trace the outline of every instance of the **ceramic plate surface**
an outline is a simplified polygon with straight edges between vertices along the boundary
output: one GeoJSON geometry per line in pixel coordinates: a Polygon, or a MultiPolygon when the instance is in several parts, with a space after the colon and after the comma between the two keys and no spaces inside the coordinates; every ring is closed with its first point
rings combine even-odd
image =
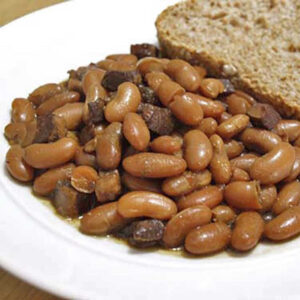
{"type": "MultiPolygon", "coordinates": [[[[29,187],[17,184],[8,175],[4,168],[5,154],[8,149],[8,144],[1,133],[0,138],[0,263],[2,267],[34,285],[61,296],[76,299],[191,299],[212,299],[222,297],[222,299],[277,299],[296,298],[300,293],[299,275],[300,247],[300,237],[286,244],[274,245],[263,244],[247,255],[221,254],[215,256],[193,259],[175,255],[168,255],[159,251],[148,252],[136,251],[122,244],[107,238],[96,238],[83,235],[65,221],[57,217],[49,207],[32,195],[29,187]]],[[[50,82],[59,82],[67,77],[67,70],[101,60],[108,54],[128,52],[130,44],[143,42],[156,43],[155,19],[159,12],[174,1],[115,1],[86,1],[71,1],[42,10],[17,20],[0,29],[0,63],[1,67],[0,80],[0,98],[1,102],[0,117],[1,132],[9,121],[11,103],[14,98],[27,96],[33,89],[42,84],[50,82]]]]}

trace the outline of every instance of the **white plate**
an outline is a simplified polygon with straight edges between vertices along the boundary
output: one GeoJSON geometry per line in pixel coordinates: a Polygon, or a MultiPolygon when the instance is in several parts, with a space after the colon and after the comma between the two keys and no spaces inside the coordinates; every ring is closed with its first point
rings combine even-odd
{"type": "MultiPolygon", "coordinates": [[[[247,255],[236,256],[224,253],[216,256],[192,259],[155,252],[134,251],[126,246],[109,239],[101,239],[82,235],[74,228],[58,217],[46,206],[32,195],[28,187],[16,184],[8,177],[4,167],[5,154],[8,148],[8,144],[1,133],[0,142],[0,265],[21,278],[39,287],[61,296],[79,299],[177,299],[202,299],[200,297],[240,299],[295,297],[300,294],[299,276],[300,238],[285,244],[275,245],[261,245],[247,255]]],[[[158,13],[166,6],[175,1],[115,1],[85,1],[68,2],[34,13],[5,26],[0,30],[1,68],[0,88],[1,102],[0,119],[1,131],[9,121],[10,105],[13,98],[25,96],[38,86],[48,82],[58,82],[67,77],[66,70],[101,59],[108,54],[128,51],[131,43],[148,42],[156,42],[154,21],[158,13]]]]}

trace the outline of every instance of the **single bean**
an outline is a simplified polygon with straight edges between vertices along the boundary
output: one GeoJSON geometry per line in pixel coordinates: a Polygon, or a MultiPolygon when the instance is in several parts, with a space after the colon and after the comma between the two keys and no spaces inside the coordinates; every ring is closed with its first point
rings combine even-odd
{"type": "Polygon", "coordinates": [[[35,110],[32,103],[26,99],[20,98],[16,98],[12,103],[12,113],[11,111],[12,117],[12,122],[16,123],[21,122],[30,122],[34,120],[35,116],[35,110]]]}
{"type": "Polygon", "coordinates": [[[82,121],[83,113],[83,108],[84,104],[80,102],[76,103],[68,103],[61,107],[54,110],[53,114],[62,117],[65,121],[66,126],[68,130],[73,130],[77,129],[80,125],[82,121]]]}
{"type": "Polygon", "coordinates": [[[236,90],[234,93],[234,94],[247,100],[248,102],[251,106],[257,103],[257,102],[253,97],[246,93],[240,90],[236,90]]]}
{"type": "Polygon", "coordinates": [[[205,118],[201,120],[198,127],[196,128],[202,131],[204,133],[209,137],[215,133],[217,129],[218,125],[217,121],[214,119],[210,117],[209,118],[205,118]]]}
{"type": "Polygon", "coordinates": [[[226,102],[228,106],[228,112],[233,115],[242,114],[246,114],[248,110],[251,106],[248,101],[244,98],[239,96],[234,93],[233,93],[226,98],[226,102]]]}
{"type": "Polygon", "coordinates": [[[136,85],[130,82],[125,82],[120,84],[116,95],[107,105],[105,111],[105,117],[107,121],[112,122],[122,122],[126,114],[130,112],[136,112],[138,107],[141,102],[141,95],[136,85]]]}
{"type": "Polygon", "coordinates": [[[30,101],[37,106],[38,106],[50,98],[63,92],[64,89],[63,88],[61,85],[53,83],[49,83],[41,86],[36,89],[28,96],[28,100],[30,101]]]}
{"type": "Polygon", "coordinates": [[[176,157],[172,155],[163,154],[159,153],[148,153],[146,152],[137,154],[127,157],[123,161],[123,168],[130,174],[137,177],[154,178],[159,178],[170,177],[178,175],[184,172],[186,168],[186,162],[181,158],[176,157]]]}
{"type": "Polygon", "coordinates": [[[75,155],[78,145],[74,139],[70,138],[62,138],[55,142],[47,144],[33,144],[25,148],[25,152],[24,159],[26,163],[35,168],[40,169],[50,168],[58,166],[63,164],[72,160],[75,155]]]}
{"type": "MultiPolygon", "coordinates": [[[[185,90],[177,83],[173,81],[169,80],[166,80],[161,82],[157,90],[157,95],[161,103],[165,106],[169,106],[174,99],[175,96],[181,96],[184,94],[185,90]]],[[[173,111],[177,111],[175,107],[173,111]]]]}
{"type": "Polygon", "coordinates": [[[247,153],[240,155],[240,156],[230,160],[231,166],[234,170],[234,168],[239,168],[249,173],[251,167],[259,156],[253,153],[247,153]]]}
{"type": "Polygon", "coordinates": [[[215,98],[224,91],[224,87],[223,83],[219,80],[214,78],[206,78],[202,80],[199,86],[199,90],[202,95],[209,98],[215,98]]]}
{"type": "Polygon", "coordinates": [[[74,163],[69,163],[58,167],[47,170],[46,172],[39,176],[35,178],[33,185],[33,189],[34,193],[43,196],[49,195],[50,193],[54,191],[55,188],[58,181],[63,180],[69,180],[71,177],[72,172],[75,167],[74,163]]]}
{"type": "Polygon", "coordinates": [[[201,79],[197,71],[187,62],[183,60],[179,59],[173,59],[166,65],[165,72],[171,77],[185,89],[192,92],[196,91],[199,87],[201,80],[201,79]]]}
{"type": "Polygon", "coordinates": [[[274,131],[280,136],[283,138],[287,139],[287,141],[292,142],[296,140],[300,135],[300,121],[294,120],[280,120],[277,124],[274,131]]]}
{"type": "Polygon", "coordinates": [[[224,195],[225,201],[232,207],[237,209],[244,210],[257,210],[262,208],[260,201],[259,194],[260,188],[258,182],[254,181],[245,182],[243,181],[237,181],[229,183],[225,188],[224,195]]]}
{"type": "Polygon", "coordinates": [[[250,181],[250,177],[248,173],[244,170],[239,168],[233,168],[231,180],[231,182],[238,181],[250,181]]]}
{"type": "Polygon", "coordinates": [[[227,224],[229,224],[233,223],[236,217],[236,214],[234,210],[230,207],[226,205],[219,205],[212,209],[212,218],[214,222],[223,222],[227,224]]]}
{"type": "Polygon", "coordinates": [[[182,143],[181,139],[176,137],[170,136],[160,136],[156,138],[150,143],[151,150],[154,152],[169,154],[173,154],[176,152],[180,151],[182,144],[182,143]]]}
{"type": "Polygon", "coordinates": [[[84,92],[82,87],[82,83],[79,79],[73,78],[69,78],[67,85],[67,89],[70,91],[74,91],[79,93],[82,97],[84,94],[84,92]]]}
{"type": "Polygon", "coordinates": [[[239,142],[235,140],[230,140],[224,143],[224,144],[228,158],[231,159],[235,158],[236,157],[241,155],[244,150],[244,146],[242,142],[239,142]]]}
{"type": "Polygon", "coordinates": [[[84,148],[83,148],[85,152],[90,153],[92,153],[96,151],[97,140],[97,136],[96,136],[90,140],[86,143],[85,142],[84,148]]]}
{"type": "Polygon", "coordinates": [[[190,97],[185,93],[186,94],[175,96],[169,106],[170,109],[177,119],[181,121],[184,124],[190,126],[194,126],[198,125],[203,118],[203,113],[201,105],[194,99],[190,97]]]}
{"type": "Polygon", "coordinates": [[[6,126],[4,130],[5,137],[6,137],[10,144],[18,144],[22,146],[23,146],[27,135],[26,123],[22,122],[18,122],[20,123],[10,123],[7,125],[6,126]]]}
{"type": "Polygon", "coordinates": [[[135,64],[128,64],[127,62],[117,61],[110,59],[106,59],[101,61],[100,61],[96,64],[98,68],[109,71],[130,71],[135,70],[136,66],[135,64]]]}
{"type": "Polygon", "coordinates": [[[123,133],[125,137],[132,146],[139,151],[143,151],[147,148],[150,141],[150,132],[145,122],[141,116],[135,113],[129,113],[125,116],[123,124],[123,133]]]}
{"type": "Polygon", "coordinates": [[[211,173],[207,170],[206,170],[196,173],[188,171],[187,171],[180,175],[173,177],[168,178],[164,180],[162,185],[162,189],[164,193],[170,196],[181,196],[192,192],[195,190],[210,184],[212,178],[211,173]]]}
{"type": "Polygon", "coordinates": [[[77,151],[76,151],[74,159],[77,166],[89,166],[95,168],[97,168],[97,164],[95,155],[87,152],[81,147],[78,147],[77,151]]]}
{"type": "Polygon", "coordinates": [[[34,176],[34,171],[32,167],[27,164],[24,160],[24,149],[22,148],[18,145],[13,145],[8,151],[6,155],[6,167],[12,177],[22,182],[28,182],[32,180],[34,176]]]}
{"type": "Polygon", "coordinates": [[[118,211],[123,217],[127,218],[144,217],[148,217],[163,220],[168,220],[177,213],[177,208],[175,202],[161,194],[154,193],[150,192],[138,191],[134,191],[123,195],[118,201],[118,211]]]}
{"type": "Polygon", "coordinates": [[[159,87],[160,87],[161,83],[167,81],[171,81],[170,77],[164,73],[162,72],[151,72],[146,74],[145,78],[147,82],[149,87],[156,92],[157,92],[159,87]]]}
{"type": "Polygon", "coordinates": [[[104,76],[106,72],[103,70],[97,68],[93,68],[93,69],[88,70],[85,74],[82,79],[82,87],[85,95],[87,95],[88,91],[90,87],[96,85],[101,86],[101,83],[104,76]]]}
{"type": "Polygon", "coordinates": [[[180,246],[183,243],[186,236],[190,231],[198,226],[201,226],[209,223],[211,219],[212,215],[211,210],[207,207],[203,205],[198,206],[190,207],[178,213],[169,220],[165,228],[163,239],[164,244],[169,248],[172,248],[180,246]]]}
{"type": "Polygon", "coordinates": [[[263,184],[276,184],[289,175],[293,167],[295,160],[295,151],[294,147],[287,143],[282,142],[276,146],[269,152],[261,157],[256,159],[250,169],[250,175],[252,179],[259,180],[263,184]]]}
{"type": "Polygon", "coordinates": [[[198,74],[201,80],[202,79],[207,75],[207,73],[206,69],[200,66],[193,66],[193,67],[196,71],[198,74]]]}
{"type": "Polygon", "coordinates": [[[300,203],[300,182],[296,180],[289,183],[287,183],[283,186],[278,195],[277,201],[275,203],[272,209],[272,212],[276,215],[278,215],[284,211],[291,207],[298,206],[300,203]]]}
{"type": "Polygon", "coordinates": [[[102,235],[107,234],[113,231],[121,228],[129,222],[119,214],[117,210],[117,202],[107,203],[108,204],[101,205],[93,209],[87,213],[83,215],[82,219],[80,221],[80,231],[86,234],[98,235],[102,235]]]}
{"type": "Polygon", "coordinates": [[[225,184],[229,182],[232,175],[232,171],[231,167],[222,138],[215,134],[210,137],[210,141],[212,145],[213,151],[213,155],[210,164],[210,170],[215,183],[220,184],[225,184]]]}
{"type": "Polygon", "coordinates": [[[256,246],[260,239],[263,233],[264,229],[264,222],[260,214],[256,212],[243,212],[237,217],[234,228],[232,232],[231,244],[233,248],[239,251],[248,251],[252,249],[256,246]]]}
{"type": "Polygon", "coordinates": [[[223,112],[222,113],[222,114],[218,116],[218,119],[217,117],[219,124],[220,124],[230,119],[233,115],[225,111],[223,112]]]}
{"type": "Polygon", "coordinates": [[[138,59],[135,55],[129,54],[112,54],[114,55],[109,55],[105,58],[108,59],[110,59],[116,61],[122,62],[127,64],[130,65],[135,65],[137,63],[138,59]]]}
{"type": "Polygon", "coordinates": [[[264,234],[268,239],[276,241],[280,241],[288,239],[296,235],[300,232],[300,206],[295,206],[297,207],[292,207],[286,210],[269,222],[265,226],[264,234]]]}
{"type": "Polygon", "coordinates": [[[252,150],[263,154],[270,151],[281,142],[281,138],[276,134],[270,131],[266,130],[259,129],[253,128],[246,128],[241,135],[240,138],[244,145],[250,150],[252,150]]]}
{"type": "Polygon", "coordinates": [[[178,209],[181,210],[198,205],[204,205],[210,207],[208,208],[213,208],[221,203],[223,199],[223,193],[221,189],[217,186],[208,186],[196,191],[191,193],[182,197],[181,197],[177,203],[178,209]]]}
{"type": "Polygon", "coordinates": [[[200,171],[205,169],[209,164],[212,158],[213,154],[213,149],[211,144],[209,140],[205,134],[199,130],[189,130],[184,136],[184,157],[187,163],[189,169],[193,171],[200,171]]]}
{"type": "Polygon", "coordinates": [[[296,147],[294,147],[295,151],[295,156],[296,156],[294,164],[290,173],[284,180],[284,182],[290,182],[296,179],[300,174],[300,148],[296,147]]]}
{"type": "Polygon", "coordinates": [[[128,173],[124,172],[122,176],[122,182],[126,187],[128,189],[131,191],[147,191],[157,193],[161,193],[160,182],[159,180],[143,178],[133,176],[128,173]]]}
{"type": "Polygon", "coordinates": [[[261,214],[262,213],[263,213],[271,210],[277,198],[277,190],[275,185],[270,185],[266,186],[261,186],[260,195],[260,202],[262,206],[262,209],[259,210],[261,214]]]}
{"type": "Polygon", "coordinates": [[[220,251],[225,248],[226,248],[230,241],[231,237],[231,231],[229,227],[225,224],[221,222],[217,222],[202,226],[199,228],[193,229],[187,236],[185,240],[185,249],[192,254],[201,255],[214,253],[220,251]]]}
{"type": "Polygon", "coordinates": [[[146,58],[140,59],[137,64],[137,67],[140,73],[144,76],[152,72],[163,72],[165,67],[165,65],[170,61],[167,59],[161,59],[150,57],[151,58],[147,57],[146,58]]]}
{"type": "Polygon", "coordinates": [[[122,148],[121,144],[122,132],[122,123],[114,122],[107,126],[102,134],[97,136],[96,154],[97,160],[99,167],[105,170],[113,170],[118,167],[121,160],[122,148]]]}
{"type": "Polygon", "coordinates": [[[226,139],[230,139],[245,129],[249,123],[249,117],[246,115],[242,114],[238,114],[223,122],[217,127],[217,132],[222,138],[226,139]]]}
{"type": "Polygon", "coordinates": [[[78,166],[72,170],[71,179],[71,185],[78,191],[84,193],[90,194],[94,192],[95,190],[96,181],[98,180],[98,175],[95,169],[89,166],[78,166]]]}

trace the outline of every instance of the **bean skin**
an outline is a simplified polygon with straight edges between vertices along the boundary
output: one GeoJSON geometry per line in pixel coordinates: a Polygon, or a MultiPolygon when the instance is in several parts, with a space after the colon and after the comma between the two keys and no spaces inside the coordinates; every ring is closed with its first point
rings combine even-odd
{"type": "Polygon", "coordinates": [[[185,236],[193,229],[197,227],[197,226],[201,226],[209,223],[211,219],[212,215],[211,210],[207,207],[203,205],[195,206],[194,207],[188,208],[180,212],[171,218],[166,225],[163,237],[163,242],[168,248],[172,248],[180,246],[184,241],[185,236]]]}
{"type": "Polygon", "coordinates": [[[12,177],[22,182],[28,182],[32,180],[34,176],[34,172],[33,168],[26,163],[23,158],[24,156],[24,149],[20,147],[22,146],[17,145],[13,145],[8,151],[6,155],[6,167],[12,177]]]}
{"type": "Polygon", "coordinates": [[[269,239],[275,241],[280,241],[288,239],[300,233],[300,206],[296,206],[288,209],[282,213],[265,225],[264,235],[269,239]]]}
{"type": "Polygon", "coordinates": [[[172,155],[163,154],[159,153],[148,153],[146,152],[137,154],[127,157],[123,161],[123,168],[130,174],[137,177],[154,178],[159,178],[170,177],[178,175],[184,172],[186,168],[186,162],[181,158],[176,157],[172,155]]]}
{"type": "Polygon", "coordinates": [[[129,54],[114,54],[106,57],[106,59],[112,59],[110,60],[120,61],[126,63],[130,65],[135,65],[137,63],[138,59],[135,55],[129,54]]]}
{"type": "Polygon", "coordinates": [[[260,197],[260,202],[263,208],[258,211],[261,213],[267,212],[271,210],[277,198],[277,190],[275,185],[270,185],[266,186],[261,186],[260,197]]]}
{"type": "Polygon", "coordinates": [[[211,118],[205,118],[201,120],[198,127],[196,128],[200,130],[209,137],[215,133],[217,129],[218,125],[217,121],[214,119],[210,117],[211,118]]]}
{"type": "Polygon", "coordinates": [[[129,222],[119,214],[117,210],[117,202],[111,202],[113,203],[108,203],[97,207],[93,209],[87,213],[83,215],[82,219],[80,221],[80,231],[86,234],[97,235],[104,235],[109,233],[126,225],[129,222]]]}
{"type": "Polygon", "coordinates": [[[228,184],[225,188],[224,197],[227,203],[232,207],[243,210],[256,210],[262,208],[259,197],[259,187],[257,182],[255,181],[246,182],[242,181],[236,181],[228,184]]]}
{"type": "Polygon", "coordinates": [[[233,167],[232,176],[230,180],[231,182],[238,181],[250,181],[250,177],[248,173],[244,170],[239,168],[234,168],[233,167]]]}
{"type": "Polygon", "coordinates": [[[232,159],[241,155],[244,150],[244,146],[243,143],[239,142],[235,140],[231,140],[229,141],[224,143],[225,148],[227,155],[229,159],[232,159]]]}
{"type": "Polygon", "coordinates": [[[159,136],[152,141],[150,145],[152,151],[154,152],[168,154],[173,154],[176,152],[180,151],[182,145],[182,141],[178,138],[170,136],[159,136]]]}
{"type": "Polygon", "coordinates": [[[227,225],[221,222],[217,222],[202,226],[191,231],[187,236],[185,240],[185,249],[189,252],[196,255],[201,255],[214,253],[220,251],[225,248],[226,248],[230,241],[231,235],[231,231],[227,225]]]}
{"type": "Polygon", "coordinates": [[[206,78],[202,80],[199,87],[200,92],[206,97],[211,98],[217,98],[218,95],[224,91],[224,87],[223,83],[219,80],[214,78],[206,78]]]}
{"type": "MultiPolygon", "coordinates": [[[[86,165],[86,166],[90,166],[94,168],[97,168],[97,164],[95,155],[91,153],[86,152],[82,147],[78,147],[78,148],[75,154],[74,160],[77,166],[86,165]]],[[[94,152],[93,150],[92,152],[94,152]]]]}
{"type": "Polygon", "coordinates": [[[223,222],[227,224],[231,224],[235,219],[236,218],[236,214],[234,210],[228,206],[226,205],[219,205],[212,209],[213,219],[213,221],[216,222],[223,222]]]}
{"type": "Polygon", "coordinates": [[[61,85],[53,83],[49,83],[39,87],[36,89],[29,95],[28,100],[38,106],[50,98],[63,92],[63,88],[61,85]]]}
{"type": "Polygon", "coordinates": [[[213,208],[221,203],[223,199],[223,193],[219,187],[215,186],[208,186],[185,196],[181,197],[177,203],[178,209],[181,210],[191,207],[199,205],[204,205],[210,207],[208,208],[213,208]]]}
{"type": "Polygon", "coordinates": [[[184,157],[187,163],[189,169],[193,171],[200,171],[205,169],[209,164],[212,158],[213,154],[213,149],[211,144],[209,140],[205,134],[199,130],[189,130],[184,136],[184,157]]]}
{"type": "Polygon", "coordinates": [[[25,99],[19,98],[15,98],[12,104],[12,113],[11,111],[12,117],[12,121],[16,123],[19,122],[30,122],[34,120],[35,116],[35,110],[33,107],[33,103],[25,99]]]}
{"type": "Polygon", "coordinates": [[[161,220],[168,220],[177,213],[177,208],[175,202],[161,194],[154,193],[150,192],[138,191],[134,191],[123,195],[118,201],[118,210],[119,214],[126,218],[144,217],[148,217],[161,220]]]}
{"type": "Polygon", "coordinates": [[[147,57],[138,61],[137,66],[138,69],[140,73],[144,76],[148,74],[149,73],[160,72],[161,74],[164,70],[165,65],[170,61],[167,59],[160,59],[151,57],[147,57]]]}
{"type": "Polygon", "coordinates": [[[300,202],[300,182],[296,180],[295,181],[285,184],[280,191],[278,195],[277,201],[275,203],[272,209],[272,212],[277,215],[278,215],[287,209],[291,207],[298,206],[300,202]]]}
{"type": "Polygon", "coordinates": [[[142,178],[133,176],[128,173],[125,172],[122,176],[122,183],[131,191],[147,191],[157,193],[161,193],[160,182],[159,180],[142,178]]]}
{"type": "Polygon", "coordinates": [[[175,82],[170,80],[165,80],[167,81],[162,81],[157,90],[157,95],[161,103],[165,106],[169,106],[174,99],[178,94],[179,96],[183,95],[185,91],[182,86],[175,82]]]}
{"type": "Polygon", "coordinates": [[[290,142],[292,142],[296,140],[300,135],[300,121],[294,120],[280,120],[277,124],[274,130],[277,134],[283,138],[287,139],[290,142]]]}
{"type": "Polygon", "coordinates": [[[162,72],[151,72],[146,74],[145,78],[150,88],[157,92],[159,87],[160,87],[161,83],[165,81],[171,81],[170,77],[164,73],[162,72]]]}
{"type": "Polygon", "coordinates": [[[228,112],[233,115],[240,114],[246,114],[248,110],[251,106],[247,100],[233,93],[226,98],[226,102],[228,106],[228,112]]]}
{"type": "Polygon", "coordinates": [[[269,152],[261,157],[256,159],[250,169],[250,175],[252,179],[259,180],[263,184],[276,184],[289,175],[293,167],[295,160],[295,151],[294,147],[287,143],[282,142],[276,146],[269,152]]]}
{"type": "Polygon", "coordinates": [[[78,166],[72,170],[71,179],[71,185],[78,191],[83,193],[87,193],[89,194],[94,192],[95,190],[96,181],[98,180],[98,175],[95,169],[89,166],[78,166]]]}
{"type": "Polygon", "coordinates": [[[300,174],[300,148],[296,147],[294,147],[295,151],[295,161],[291,171],[289,175],[284,180],[284,182],[290,182],[296,179],[300,174]]]}
{"type": "Polygon", "coordinates": [[[256,212],[242,212],[237,218],[235,222],[235,226],[232,232],[231,244],[233,248],[239,251],[248,251],[252,249],[256,246],[260,239],[263,233],[264,229],[264,222],[260,214],[256,212]]]}
{"type": "Polygon", "coordinates": [[[231,166],[234,170],[234,168],[239,168],[247,172],[250,172],[250,169],[251,167],[259,156],[253,153],[247,153],[240,156],[230,160],[231,166]]]}
{"type": "Polygon", "coordinates": [[[74,139],[70,138],[63,138],[53,143],[47,144],[33,144],[25,148],[25,153],[24,158],[27,163],[31,166],[38,169],[42,169],[55,167],[63,164],[72,160],[75,155],[78,145],[74,139]]]}
{"type": "Polygon", "coordinates": [[[147,148],[150,141],[150,132],[145,122],[141,116],[135,113],[129,113],[125,116],[123,124],[123,133],[125,137],[128,141],[135,149],[139,151],[143,151],[147,148]]]}

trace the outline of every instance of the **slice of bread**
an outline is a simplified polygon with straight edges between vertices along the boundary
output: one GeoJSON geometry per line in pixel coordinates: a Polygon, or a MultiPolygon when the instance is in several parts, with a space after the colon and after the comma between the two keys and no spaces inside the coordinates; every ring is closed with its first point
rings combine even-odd
{"type": "Polygon", "coordinates": [[[206,67],[211,76],[230,78],[236,88],[242,89],[250,94],[260,101],[272,104],[284,116],[300,119],[300,0],[190,0],[181,2],[164,10],[157,18],[156,23],[159,41],[164,52],[172,58],[181,58],[206,67]]]}

